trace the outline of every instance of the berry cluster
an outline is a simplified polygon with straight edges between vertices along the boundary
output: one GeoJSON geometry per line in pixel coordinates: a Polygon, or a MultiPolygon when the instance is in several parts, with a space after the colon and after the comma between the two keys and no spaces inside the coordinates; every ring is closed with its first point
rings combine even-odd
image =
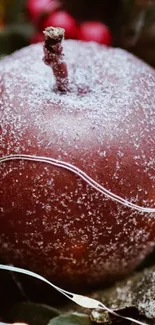
{"type": "Polygon", "coordinates": [[[2,19],[0,19],[0,31],[2,29],[4,24],[2,19]]]}
{"type": "Polygon", "coordinates": [[[60,27],[65,28],[65,38],[70,39],[77,39],[85,41],[93,41],[97,42],[101,44],[110,45],[112,44],[112,39],[111,32],[108,26],[98,21],[93,21],[79,22],[72,16],[62,8],[58,0],[27,0],[27,8],[28,14],[31,19],[35,25],[37,29],[31,40],[31,43],[35,43],[43,41],[43,35],[42,30],[49,26],[60,27]]]}

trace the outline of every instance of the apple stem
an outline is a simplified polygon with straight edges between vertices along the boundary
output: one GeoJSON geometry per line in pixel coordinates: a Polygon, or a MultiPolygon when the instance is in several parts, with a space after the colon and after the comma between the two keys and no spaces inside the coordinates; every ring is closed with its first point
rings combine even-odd
{"type": "Polygon", "coordinates": [[[64,60],[62,41],[64,38],[65,31],[63,28],[55,27],[47,27],[44,31],[44,55],[43,59],[44,63],[48,65],[52,68],[54,75],[56,79],[56,87],[58,91],[63,92],[67,92],[68,90],[68,71],[66,62],[64,60]]]}

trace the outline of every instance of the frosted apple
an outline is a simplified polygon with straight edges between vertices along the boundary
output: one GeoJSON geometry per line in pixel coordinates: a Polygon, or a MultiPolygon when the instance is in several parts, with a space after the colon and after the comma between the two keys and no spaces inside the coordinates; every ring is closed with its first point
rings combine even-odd
{"type": "Polygon", "coordinates": [[[47,42],[47,32],[45,36],[44,53],[42,44],[32,45],[17,52],[1,60],[0,65],[0,208],[0,255],[5,262],[37,272],[56,283],[70,287],[93,285],[121,277],[135,268],[153,248],[155,243],[154,172],[153,172],[155,152],[154,142],[155,74],[153,69],[124,50],[106,47],[96,44],[70,40],[64,41],[54,38],[47,42]],[[51,55],[56,55],[57,41],[59,42],[58,60],[52,62],[51,55]]]}

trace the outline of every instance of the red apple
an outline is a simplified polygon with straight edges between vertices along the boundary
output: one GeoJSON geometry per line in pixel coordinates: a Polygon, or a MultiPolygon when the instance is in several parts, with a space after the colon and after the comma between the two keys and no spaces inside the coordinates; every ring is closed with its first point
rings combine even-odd
{"type": "Polygon", "coordinates": [[[69,90],[65,94],[55,90],[55,81],[51,69],[42,62],[43,50],[41,44],[29,46],[0,61],[0,156],[19,154],[47,157],[73,165],[69,171],[65,164],[61,167],[44,162],[20,159],[0,163],[0,255],[6,262],[35,271],[55,282],[72,288],[81,285],[95,285],[103,281],[110,281],[126,274],[135,268],[154,247],[155,241],[154,176],[153,172],[155,152],[154,141],[155,73],[153,69],[132,55],[121,49],[109,48],[93,43],[69,40],[63,42],[64,52],[69,74],[69,90]],[[93,186],[93,180],[117,196],[109,197],[93,186]],[[90,184],[79,175],[73,167],[76,167],[91,177],[90,184]],[[117,203],[118,197],[123,199],[117,203]],[[125,205],[128,200],[129,206],[125,205]]]}

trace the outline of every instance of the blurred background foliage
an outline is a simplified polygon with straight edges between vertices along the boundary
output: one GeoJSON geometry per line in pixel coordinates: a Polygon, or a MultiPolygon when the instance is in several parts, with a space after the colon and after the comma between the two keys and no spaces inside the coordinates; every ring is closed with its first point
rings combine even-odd
{"type": "Polygon", "coordinates": [[[66,30],[66,38],[71,38],[88,40],[94,40],[104,44],[122,47],[135,54],[150,64],[155,66],[155,0],[66,0],[0,0],[0,55],[8,54],[18,49],[31,43],[35,43],[43,40],[42,30],[50,24],[62,25],[66,30]],[[90,24],[85,25],[86,21],[90,24]]]}

